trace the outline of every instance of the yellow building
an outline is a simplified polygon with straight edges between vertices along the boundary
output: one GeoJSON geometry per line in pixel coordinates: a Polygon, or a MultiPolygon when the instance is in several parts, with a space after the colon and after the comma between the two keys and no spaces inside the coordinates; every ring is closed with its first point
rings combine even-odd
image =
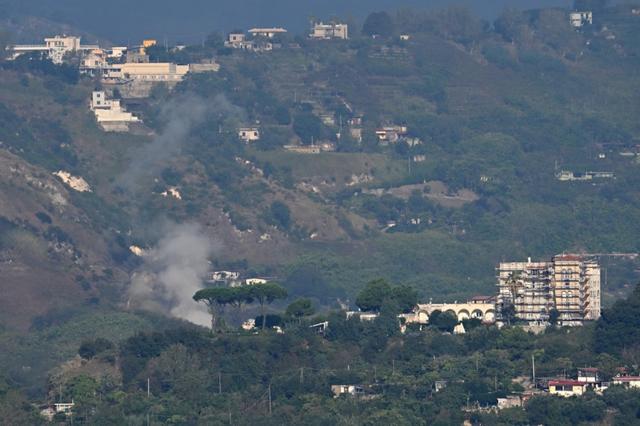
{"type": "Polygon", "coordinates": [[[189,72],[189,65],[178,65],[174,63],[126,63],[113,66],[105,77],[112,79],[117,79],[152,82],[178,82],[182,80],[185,75],[189,72]]]}
{"type": "Polygon", "coordinates": [[[612,381],[614,385],[621,385],[630,388],[640,388],[640,377],[636,376],[617,376],[619,377],[614,377],[612,381]]]}
{"type": "Polygon", "coordinates": [[[140,47],[139,52],[141,54],[145,54],[147,48],[154,46],[158,43],[157,42],[155,39],[145,39],[140,47]]]}
{"type": "Polygon", "coordinates": [[[575,380],[570,380],[561,379],[557,380],[550,380],[548,384],[550,394],[559,396],[563,397],[580,396],[584,394],[589,386],[588,383],[575,380]]]}

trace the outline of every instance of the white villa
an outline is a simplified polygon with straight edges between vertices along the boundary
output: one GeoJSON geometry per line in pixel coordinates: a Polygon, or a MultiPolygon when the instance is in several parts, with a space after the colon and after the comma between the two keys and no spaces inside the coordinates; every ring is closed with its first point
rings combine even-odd
{"type": "Polygon", "coordinates": [[[105,91],[93,91],[91,101],[90,108],[94,113],[97,121],[102,128],[106,131],[121,132],[129,130],[129,124],[141,121],[131,113],[126,111],[121,105],[120,100],[112,99],[107,99],[105,91]]]}
{"type": "Polygon", "coordinates": [[[78,52],[83,53],[100,48],[96,45],[82,45],[80,37],[61,35],[55,35],[57,36],[45,38],[43,45],[15,45],[11,47],[12,58],[14,59],[21,55],[28,53],[39,52],[45,53],[50,60],[57,64],[62,63],[65,55],[69,53],[74,53],[78,52]]]}
{"type": "Polygon", "coordinates": [[[348,24],[334,23],[325,24],[320,22],[314,24],[311,30],[309,37],[313,39],[321,39],[325,40],[330,39],[341,39],[345,40],[348,39],[348,24]]]}

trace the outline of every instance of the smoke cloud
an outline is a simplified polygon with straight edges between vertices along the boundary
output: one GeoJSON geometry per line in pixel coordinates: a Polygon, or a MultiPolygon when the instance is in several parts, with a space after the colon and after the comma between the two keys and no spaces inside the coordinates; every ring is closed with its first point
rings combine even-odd
{"type": "Polygon", "coordinates": [[[181,95],[168,101],[162,108],[159,115],[161,121],[166,123],[160,134],[150,143],[137,150],[132,156],[132,160],[127,170],[121,175],[118,183],[129,191],[138,189],[142,178],[157,175],[165,166],[168,161],[180,152],[182,147],[193,127],[199,124],[204,120],[207,109],[205,102],[199,97],[192,95],[181,95]]]}
{"type": "Polygon", "coordinates": [[[242,121],[246,120],[246,114],[243,109],[231,103],[223,94],[219,94],[210,99],[206,100],[194,94],[181,94],[169,100],[162,108],[159,115],[160,121],[165,123],[160,133],[152,142],[145,145],[134,152],[128,168],[119,178],[118,185],[129,191],[134,192],[139,189],[144,178],[156,176],[164,169],[169,162],[179,154],[187,141],[193,129],[206,121],[215,121],[227,128],[236,128],[242,121]]]}
{"type": "Polygon", "coordinates": [[[129,291],[129,301],[133,306],[183,319],[199,325],[208,326],[210,322],[210,317],[205,306],[194,301],[192,297],[195,292],[202,288],[203,279],[208,271],[208,258],[219,249],[219,245],[210,240],[203,231],[202,227],[196,224],[165,224],[164,229],[164,235],[159,241],[156,247],[152,249],[145,255],[144,264],[137,272],[133,274],[129,291]]]}

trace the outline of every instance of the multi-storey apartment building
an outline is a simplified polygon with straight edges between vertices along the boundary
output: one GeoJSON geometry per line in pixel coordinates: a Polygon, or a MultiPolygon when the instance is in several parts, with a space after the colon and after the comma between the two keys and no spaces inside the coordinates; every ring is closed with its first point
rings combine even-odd
{"type": "Polygon", "coordinates": [[[500,263],[498,270],[498,293],[497,312],[499,321],[506,322],[510,312],[517,319],[527,322],[531,325],[540,325],[547,324],[553,311],[557,311],[557,320],[560,325],[580,325],[586,320],[597,320],[600,316],[600,268],[597,262],[582,256],[564,254],[555,256],[548,262],[532,262],[530,258],[525,262],[510,262],[500,263]]]}

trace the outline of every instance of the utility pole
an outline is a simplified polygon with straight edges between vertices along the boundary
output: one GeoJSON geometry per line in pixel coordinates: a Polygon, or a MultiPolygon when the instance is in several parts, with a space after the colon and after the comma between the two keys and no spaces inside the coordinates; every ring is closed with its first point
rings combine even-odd
{"type": "Polygon", "coordinates": [[[395,375],[395,359],[392,359],[392,375],[395,375]]]}
{"type": "Polygon", "coordinates": [[[269,411],[269,415],[273,414],[272,413],[272,402],[271,387],[271,383],[269,383],[268,390],[268,399],[269,411]]]}
{"type": "Polygon", "coordinates": [[[303,384],[304,382],[304,367],[301,367],[300,370],[300,384],[303,384]]]}
{"type": "Polygon", "coordinates": [[[536,384],[535,361],[535,356],[533,353],[531,357],[532,361],[532,377],[534,388],[536,384]]]}
{"type": "Polygon", "coordinates": [[[218,393],[221,394],[222,392],[221,374],[221,372],[220,371],[218,374],[218,393]]]}
{"type": "Polygon", "coordinates": [[[151,397],[150,396],[150,380],[148,376],[147,381],[147,398],[151,397]]]}

